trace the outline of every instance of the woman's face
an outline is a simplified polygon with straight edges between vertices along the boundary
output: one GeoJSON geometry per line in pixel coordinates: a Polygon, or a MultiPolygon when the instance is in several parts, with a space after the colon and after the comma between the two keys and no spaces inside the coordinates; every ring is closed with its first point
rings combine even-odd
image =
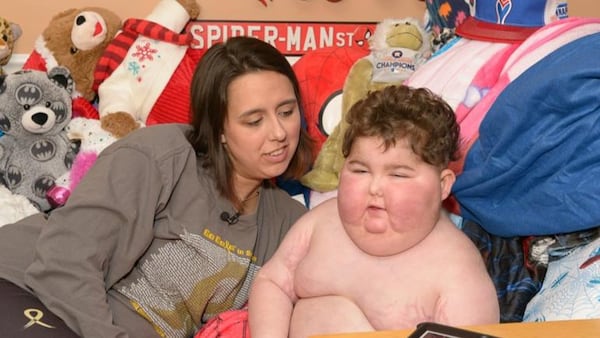
{"type": "Polygon", "coordinates": [[[230,157],[232,161],[235,174],[243,178],[258,181],[275,177],[281,175],[287,168],[298,146],[301,123],[299,104],[295,95],[292,84],[286,76],[273,71],[256,71],[241,76],[232,81],[228,88],[228,98],[227,115],[221,140],[227,148],[230,157]]]}

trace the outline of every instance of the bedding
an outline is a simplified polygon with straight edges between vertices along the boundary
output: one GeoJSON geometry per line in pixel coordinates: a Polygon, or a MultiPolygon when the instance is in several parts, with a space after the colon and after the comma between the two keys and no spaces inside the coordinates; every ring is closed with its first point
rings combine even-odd
{"type": "Polygon", "coordinates": [[[594,33],[564,45],[536,63],[513,81],[503,90],[487,112],[479,128],[479,136],[467,153],[462,174],[458,176],[452,191],[460,206],[462,216],[478,223],[490,233],[501,236],[523,236],[557,234],[583,230],[600,225],[600,210],[597,206],[600,184],[597,178],[600,173],[600,93],[600,58],[594,57],[600,50],[600,33],[594,33]]]}

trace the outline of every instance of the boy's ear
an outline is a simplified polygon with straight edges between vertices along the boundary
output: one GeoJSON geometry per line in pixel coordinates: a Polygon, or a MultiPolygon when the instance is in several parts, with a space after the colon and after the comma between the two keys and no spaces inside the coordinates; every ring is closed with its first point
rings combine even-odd
{"type": "Polygon", "coordinates": [[[441,171],[440,177],[441,189],[441,193],[442,201],[446,199],[450,194],[451,193],[451,189],[456,179],[456,176],[453,170],[449,169],[445,169],[441,171]]]}

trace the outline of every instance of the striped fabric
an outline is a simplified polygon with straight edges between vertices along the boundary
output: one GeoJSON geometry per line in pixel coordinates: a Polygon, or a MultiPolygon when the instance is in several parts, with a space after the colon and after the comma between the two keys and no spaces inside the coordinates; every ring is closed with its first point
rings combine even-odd
{"type": "Polygon", "coordinates": [[[139,35],[147,36],[154,39],[171,43],[182,46],[191,44],[193,38],[191,34],[187,33],[179,34],[161,25],[151,21],[132,18],[134,19],[128,19],[124,22],[122,32],[119,33],[107,47],[95,68],[93,90],[97,92],[99,86],[118,66],[122,61],[130,48],[139,35]]]}
{"type": "Polygon", "coordinates": [[[125,21],[123,31],[129,31],[158,40],[183,46],[188,45],[192,42],[192,34],[179,34],[159,24],[149,21],[141,19],[129,19],[125,21]]]}

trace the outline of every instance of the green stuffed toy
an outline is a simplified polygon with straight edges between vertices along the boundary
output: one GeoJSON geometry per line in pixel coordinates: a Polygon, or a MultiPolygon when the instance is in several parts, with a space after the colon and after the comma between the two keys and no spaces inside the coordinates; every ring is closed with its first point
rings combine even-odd
{"type": "Polygon", "coordinates": [[[324,143],[316,159],[312,170],[301,178],[300,182],[314,191],[325,192],[335,190],[338,184],[340,171],[344,161],[341,149],[344,134],[347,127],[345,117],[350,108],[358,101],[366,96],[368,92],[380,89],[386,86],[402,83],[422,64],[430,57],[431,53],[430,43],[426,33],[419,21],[413,18],[404,18],[402,19],[386,19],[379,23],[369,41],[371,53],[355,62],[348,73],[343,88],[341,120],[331,134],[324,143]]]}

